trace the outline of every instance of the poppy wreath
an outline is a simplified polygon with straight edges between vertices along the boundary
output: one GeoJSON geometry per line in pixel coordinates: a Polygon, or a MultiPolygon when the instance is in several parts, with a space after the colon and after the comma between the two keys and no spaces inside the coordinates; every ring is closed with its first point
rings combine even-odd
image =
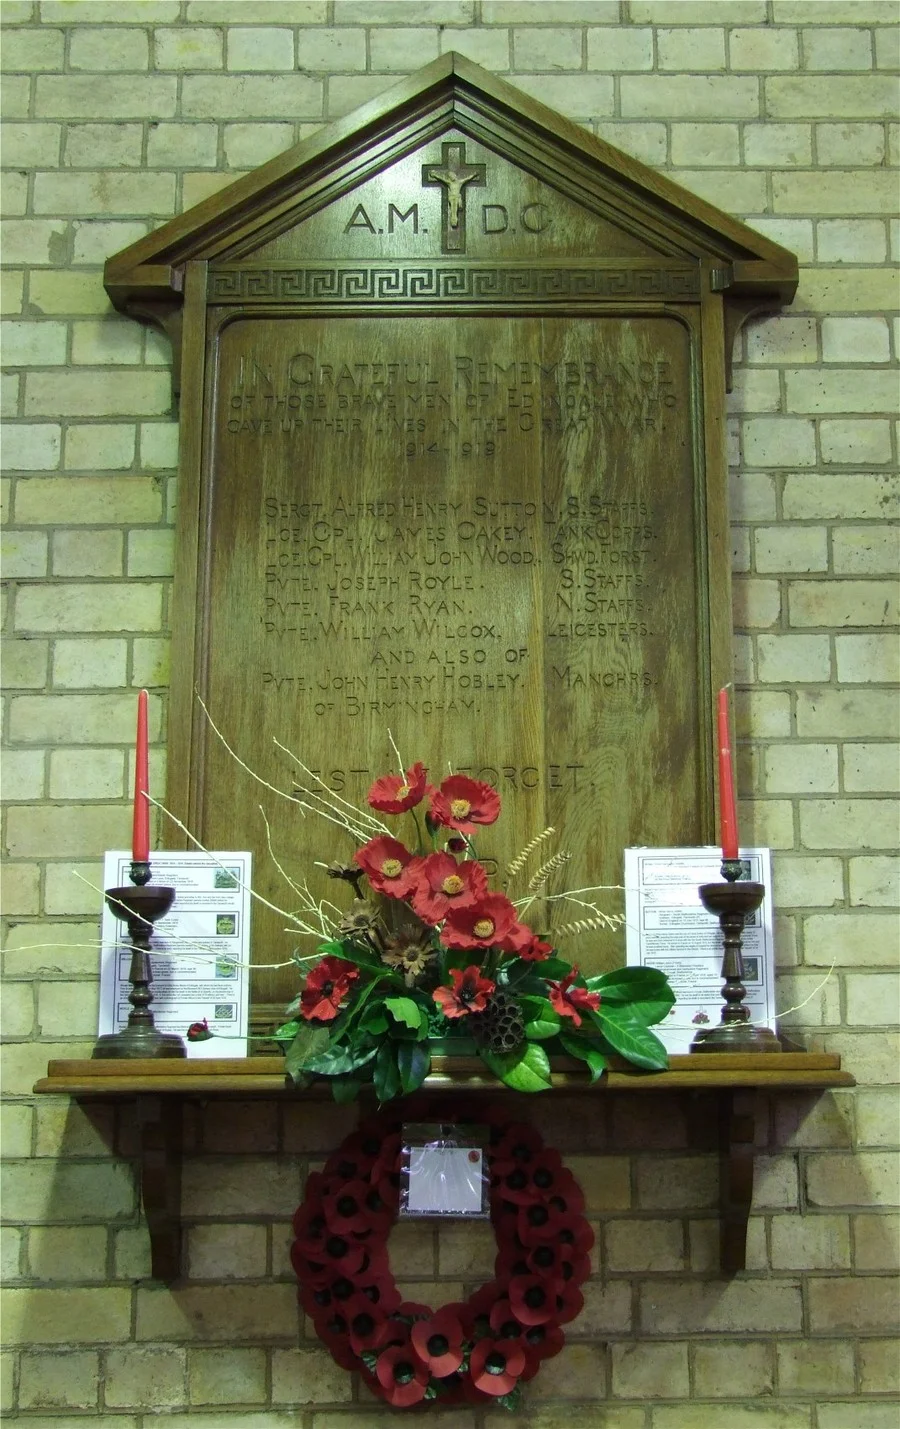
{"type": "Polygon", "coordinates": [[[557,1354],[565,1343],[562,1326],[574,1320],[584,1306],[580,1288],[589,1275],[593,1230],[583,1215],[584,1195],[556,1151],[546,1148],[533,1126],[479,1113],[477,1120],[490,1123],[490,1214],[497,1241],[494,1275],[464,1302],[449,1303],[436,1310],[401,1298],[389,1263],[388,1238],[398,1211],[402,1123],[382,1116],[371,1119],[347,1137],[322,1170],[308,1176],[304,1200],[294,1216],[291,1259],[301,1285],[297,1297],[338,1366],[358,1372],[374,1394],[398,1409],[420,1404],[492,1403],[517,1408],[521,1384],[535,1377],[542,1361],[557,1354]]]}

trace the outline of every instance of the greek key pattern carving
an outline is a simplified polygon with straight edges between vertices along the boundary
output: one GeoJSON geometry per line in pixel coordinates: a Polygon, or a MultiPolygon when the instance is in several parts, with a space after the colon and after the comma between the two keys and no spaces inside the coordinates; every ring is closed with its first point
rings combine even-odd
{"type": "Polygon", "coordinates": [[[700,270],[687,264],[676,267],[570,267],[525,268],[470,264],[447,266],[413,265],[381,266],[339,265],[257,269],[238,267],[211,270],[207,294],[211,302],[317,304],[324,303],[456,300],[478,302],[487,300],[509,302],[586,300],[604,302],[638,298],[677,301],[698,301],[700,296],[700,270]]]}

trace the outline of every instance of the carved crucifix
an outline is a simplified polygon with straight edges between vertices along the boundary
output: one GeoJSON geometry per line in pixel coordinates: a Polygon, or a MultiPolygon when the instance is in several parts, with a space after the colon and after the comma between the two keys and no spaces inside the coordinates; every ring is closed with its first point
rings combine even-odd
{"type": "Polygon", "coordinates": [[[466,214],[466,186],[484,187],[486,183],[486,164],[466,164],[465,144],[461,142],[442,143],[442,164],[426,164],[422,166],[422,186],[442,186],[442,234],[441,247],[443,252],[464,253],[466,246],[465,220],[466,214]]]}

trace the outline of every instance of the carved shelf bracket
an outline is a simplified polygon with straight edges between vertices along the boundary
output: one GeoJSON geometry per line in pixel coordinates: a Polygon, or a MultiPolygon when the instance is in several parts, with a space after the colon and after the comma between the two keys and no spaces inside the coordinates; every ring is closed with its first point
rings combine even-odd
{"type": "Polygon", "coordinates": [[[140,1147],[139,1170],[139,1188],[142,1207],[148,1227],[151,1250],[151,1271],[153,1278],[170,1284],[182,1276],[181,1179],[183,1140],[183,1101],[181,1097],[144,1095],[137,1098],[136,1107],[140,1147]]]}

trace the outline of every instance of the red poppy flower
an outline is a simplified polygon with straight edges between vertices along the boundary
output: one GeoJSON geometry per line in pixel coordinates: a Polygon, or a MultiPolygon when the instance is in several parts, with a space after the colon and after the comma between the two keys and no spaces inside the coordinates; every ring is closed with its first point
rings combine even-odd
{"type": "Polygon", "coordinates": [[[578,1256],[587,1255],[595,1243],[594,1231],[589,1222],[585,1221],[578,1211],[574,1210],[560,1215],[556,1221],[556,1237],[561,1244],[578,1256]]]}
{"type": "Polygon", "coordinates": [[[496,821],[500,812],[500,798],[496,791],[486,784],[463,775],[452,775],[443,780],[438,790],[432,792],[430,809],[432,818],[438,823],[467,834],[476,833],[479,825],[490,825],[496,821]]]}
{"type": "Polygon", "coordinates": [[[450,976],[454,987],[441,986],[435,989],[432,995],[434,1000],[440,1007],[446,1018],[453,1019],[467,1015],[471,1012],[481,1012],[486,1008],[488,999],[493,993],[496,985],[489,979],[480,976],[480,969],[473,964],[464,970],[451,969],[450,976]]]}
{"type": "Polygon", "coordinates": [[[553,951],[552,944],[543,941],[526,925],[517,923],[506,936],[503,946],[506,950],[514,953],[524,960],[531,961],[542,961],[549,957],[553,951]]]}
{"type": "Polygon", "coordinates": [[[481,1392],[498,1397],[509,1393],[514,1387],[525,1366],[526,1354],[517,1340],[495,1340],[486,1338],[479,1341],[473,1348],[470,1360],[470,1371],[473,1383],[481,1392]]]}
{"type": "Polygon", "coordinates": [[[509,1284],[509,1299],[513,1314],[522,1325],[542,1324],[556,1319],[556,1302],[557,1294],[562,1292],[562,1282],[532,1275],[511,1277],[509,1284]]]}
{"type": "Polygon", "coordinates": [[[555,1303],[555,1318],[558,1324],[565,1324],[574,1320],[582,1311],[584,1304],[584,1300],[576,1282],[569,1280],[558,1285],[555,1303]]]}
{"type": "Polygon", "coordinates": [[[426,780],[427,771],[423,763],[417,762],[404,775],[392,774],[382,776],[373,783],[368,795],[369,805],[382,813],[400,814],[417,805],[428,791],[426,780]]]}
{"type": "Polygon", "coordinates": [[[431,925],[437,925],[452,909],[471,907],[487,894],[487,875],[481,864],[473,860],[458,862],[448,853],[435,853],[424,858],[419,867],[419,881],[411,896],[412,907],[419,917],[431,925]]]}
{"type": "Polygon", "coordinates": [[[362,1234],[371,1230],[371,1219],[365,1203],[370,1189],[363,1180],[348,1182],[335,1193],[323,1196],[323,1212],[330,1230],[338,1235],[362,1234]]]}
{"type": "Polygon", "coordinates": [[[333,1020],[337,1015],[341,1002],[348,993],[351,983],[359,976],[357,967],[343,959],[335,957],[325,957],[307,973],[306,983],[301,995],[301,1013],[304,1018],[325,1021],[333,1020]]]}
{"type": "Polygon", "coordinates": [[[503,1286],[496,1280],[483,1284],[459,1310],[461,1322],[467,1339],[478,1339],[489,1332],[489,1318],[494,1304],[504,1296],[503,1286]]]}
{"type": "Polygon", "coordinates": [[[525,1124],[515,1124],[508,1128],[491,1149],[491,1171],[499,1177],[518,1166],[528,1166],[543,1151],[543,1143],[539,1134],[532,1126],[525,1124]]]}
{"type": "Polygon", "coordinates": [[[430,1378],[429,1369],[418,1358],[410,1343],[392,1345],[380,1354],[376,1363],[375,1372],[387,1402],[396,1407],[405,1407],[423,1400],[430,1378]]]}
{"type": "Polygon", "coordinates": [[[523,1326],[515,1317],[508,1296],[496,1301],[490,1312],[490,1327],[492,1332],[497,1338],[506,1340],[515,1339],[521,1336],[523,1332],[523,1326]]]}
{"type": "Polygon", "coordinates": [[[441,942],[448,948],[461,950],[486,949],[503,945],[503,940],[517,921],[515,907],[506,896],[500,893],[489,893],[473,905],[466,908],[452,907],[446,916],[440,935],[441,942]]]}
{"type": "Polygon", "coordinates": [[[208,1024],[208,1020],[205,1018],[200,1021],[194,1022],[188,1027],[186,1035],[188,1041],[192,1042],[196,1042],[208,1040],[212,1038],[214,1034],[210,1031],[208,1024]]]}
{"type": "Polygon", "coordinates": [[[409,852],[403,844],[387,835],[380,835],[370,841],[355,853],[354,860],[363,869],[372,888],[395,898],[405,898],[415,888],[418,866],[421,861],[409,852]]]}
{"type": "Polygon", "coordinates": [[[517,1233],[522,1246],[530,1247],[540,1242],[553,1239],[557,1233],[560,1214],[548,1205],[541,1202],[532,1202],[531,1204],[519,1206],[517,1218],[517,1233]]]}
{"type": "Polygon", "coordinates": [[[542,1360],[555,1356],[564,1347],[565,1335],[557,1325],[548,1323],[526,1327],[521,1341],[526,1354],[526,1368],[520,1377],[524,1380],[529,1380],[536,1374],[542,1360]]]}
{"type": "Polygon", "coordinates": [[[384,1344],[388,1334],[388,1322],[386,1314],[382,1308],[373,1304],[365,1295],[359,1293],[350,1298],[341,1309],[347,1324],[350,1345],[357,1354],[376,1349],[384,1344]]]}
{"type": "Polygon", "coordinates": [[[443,1378],[455,1372],[463,1362],[463,1330],[458,1315],[447,1306],[426,1319],[415,1321],[410,1332],[411,1342],[422,1363],[426,1365],[435,1377],[443,1378]]]}
{"type": "Polygon", "coordinates": [[[580,1026],[582,1020],[579,1010],[591,1009],[596,1010],[600,1004],[600,994],[586,989],[572,986],[579,974],[577,967],[573,967],[571,972],[559,983],[548,979],[549,999],[552,1007],[561,1015],[572,1019],[576,1027],[580,1026]]]}

